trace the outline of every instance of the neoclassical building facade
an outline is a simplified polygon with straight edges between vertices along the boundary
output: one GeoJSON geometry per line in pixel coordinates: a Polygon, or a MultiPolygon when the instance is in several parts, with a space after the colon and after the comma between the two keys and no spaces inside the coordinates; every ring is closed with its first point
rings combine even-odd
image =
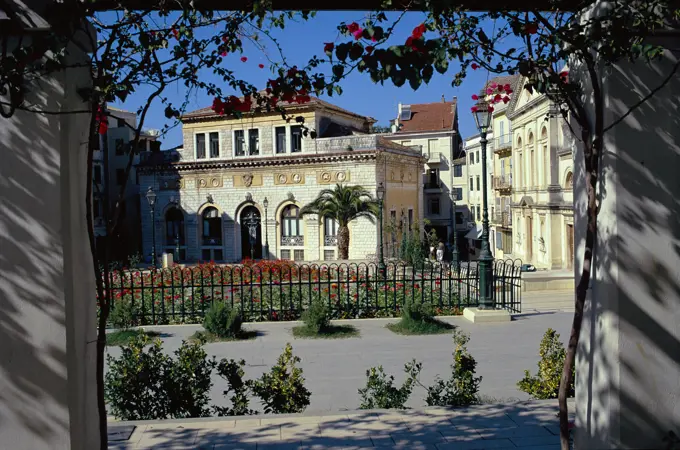
{"type": "Polygon", "coordinates": [[[512,124],[512,201],[511,208],[513,216],[512,230],[514,242],[513,256],[542,269],[571,269],[574,253],[573,202],[573,142],[567,125],[554,104],[545,96],[535,92],[531,93],[522,87],[525,80],[521,80],[518,88],[510,103],[507,115],[512,124]]]}
{"type": "MultiPolygon", "coordinates": [[[[340,184],[362,185],[374,195],[380,182],[385,185],[384,216],[399,216],[405,228],[423,216],[421,173],[425,160],[419,151],[397,144],[370,132],[373,120],[314,98],[309,104],[288,106],[285,113],[304,118],[305,125],[319,133],[316,139],[304,136],[300,125],[294,121],[287,122],[277,113],[251,114],[239,119],[218,116],[208,107],[182,117],[184,145],[173,157],[159,155],[140,167],[140,191],[143,196],[150,186],[158,194],[152,220],[148,203],[143,201],[142,222],[145,253],[150,254],[155,242],[156,254],[173,253],[179,247],[180,262],[212,261],[221,262],[237,262],[247,258],[275,258],[299,261],[335,260],[337,256],[337,224],[327,218],[299,215],[300,208],[315,199],[321,190],[340,184]]],[[[378,224],[364,218],[350,223],[350,259],[370,259],[378,254],[378,224]]]]}

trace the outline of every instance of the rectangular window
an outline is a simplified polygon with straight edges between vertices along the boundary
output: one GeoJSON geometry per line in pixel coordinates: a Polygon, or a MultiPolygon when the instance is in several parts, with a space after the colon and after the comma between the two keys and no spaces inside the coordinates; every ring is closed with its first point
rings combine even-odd
{"type": "Polygon", "coordinates": [[[470,177],[469,181],[470,181],[469,185],[470,189],[470,191],[473,191],[474,189],[474,181],[473,177],[470,177]]]}
{"type": "Polygon", "coordinates": [[[462,224],[464,220],[464,213],[460,212],[456,212],[456,224],[462,224]]]}
{"type": "Polygon", "coordinates": [[[476,210],[477,217],[478,217],[480,221],[483,219],[480,210],[481,212],[481,209],[479,205],[477,205],[476,210]]]}
{"type": "Polygon", "coordinates": [[[116,169],[116,181],[119,186],[123,185],[125,181],[125,169],[116,169]]]}
{"type": "Polygon", "coordinates": [[[125,143],[123,139],[115,139],[114,143],[115,149],[115,154],[116,156],[120,156],[125,154],[125,143]]]}
{"type": "Polygon", "coordinates": [[[469,156],[469,164],[474,164],[474,153],[471,152],[469,156]]]}
{"type": "Polygon", "coordinates": [[[205,159],[206,157],[206,139],[205,134],[197,134],[196,137],[196,159],[205,159]]]}
{"type": "Polygon", "coordinates": [[[439,186],[439,181],[438,170],[436,169],[429,169],[428,172],[428,187],[433,188],[435,188],[439,186]]]}
{"type": "Polygon", "coordinates": [[[430,199],[429,206],[429,211],[431,215],[439,215],[440,213],[440,199],[438,198],[432,198],[434,199],[430,199]]]}
{"type": "Polygon", "coordinates": [[[244,130],[235,130],[234,133],[234,152],[235,156],[245,156],[245,134],[244,130]]]}
{"type": "Polygon", "coordinates": [[[249,129],[248,132],[249,146],[248,144],[249,155],[259,155],[260,148],[259,147],[259,129],[249,129]]]}
{"type": "Polygon", "coordinates": [[[428,153],[430,156],[435,152],[437,151],[437,147],[438,141],[437,139],[429,139],[428,142],[428,153]]]}
{"type": "Polygon", "coordinates": [[[277,154],[282,154],[286,153],[286,127],[275,127],[275,142],[276,148],[275,150],[277,154]]]}
{"type": "Polygon", "coordinates": [[[97,184],[101,184],[102,180],[102,173],[101,169],[102,169],[100,165],[95,165],[93,168],[93,182],[97,184]]]}
{"type": "Polygon", "coordinates": [[[475,210],[474,206],[471,206],[470,210],[471,216],[471,221],[474,222],[476,221],[475,210]]]}
{"type": "Polygon", "coordinates": [[[476,155],[475,159],[477,163],[480,163],[481,159],[480,161],[480,154],[478,150],[476,153],[476,155]]]}
{"type": "Polygon", "coordinates": [[[221,261],[224,259],[223,256],[223,250],[221,249],[213,249],[213,254],[215,262],[216,261],[221,261]]]}
{"type": "Polygon", "coordinates": [[[300,249],[295,249],[294,252],[294,260],[297,261],[304,261],[304,250],[300,249]]]}
{"type": "Polygon", "coordinates": [[[476,178],[476,190],[479,191],[480,191],[480,178],[478,175],[476,178]]]}
{"type": "Polygon", "coordinates": [[[462,196],[463,190],[462,188],[453,188],[453,192],[454,198],[457,202],[458,201],[462,200],[462,196]]]}
{"type": "Polygon", "coordinates": [[[211,259],[211,253],[210,249],[202,249],[202,261],[210,261],[211,259]]]}
{"type": "Polygon", "coordinates": [[[302,148],[302,126],[290,126],[291,138],[291,152],[295,153],[296,152],[301,152],[302,148]]]}
{"type": "Polygon", "coordinates": [[[324,257],[324,261],[331,261],[335,260],[335,250],[324,250],[324,254],[323,252],[324,257]]]}
{"type": "Polygon", "coordinates": [[[280,258],[286,260],[290,260],[290,250],[283,250],[283,248],[280,252],[280,258]]]}
{"type": "Polygon", "coordinates": [[[455,164],[454,167],[454,177],[462,177],[462,165],[460,164],[455,164]]]}
{"type": "Polygon", "coordinates": [[[324,217],[324,236],[337,236],[337,222],[333,219],[328,217],[324,217]]]}
{"type": "Polygon", "coordinates": [[[212,132],[209,134],[210,150],[210,157],[213,158],[219,158],[220,154],[219,141],[219,133],[217,132],[212,132]]]}

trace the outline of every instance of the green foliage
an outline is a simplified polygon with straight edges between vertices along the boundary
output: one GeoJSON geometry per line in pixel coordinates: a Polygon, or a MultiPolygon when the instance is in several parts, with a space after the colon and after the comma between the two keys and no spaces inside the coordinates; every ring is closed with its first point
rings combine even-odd
{"type": "Polygon", "coordinates": [[[418,363],[414,360],[404,365],[404,371],[408,377],[399,388],[394,385],[395,379],[392,375],[388,376],[384,371],[383,366],[373,367],[366,371],[367,379],[366,386],[358,391],[361,398],[360,409],[406,409],[406,404],[413,390],[413,388],[422,369],[422,363],[418,363]]]}
{"type": "Polygon", "coordinates": [[[304,386],[303,370],[296,366],[300,361],[299,357],[293,355],[292,346],[288,343],[283,352],[279,357],[277,363],[269,373],[265,373],[257,380],[253,380],[248,383],[254,394],[262,400],[265,414],[272,413],[299,413],[304,411],[309,404],[311,393],[304,386]]]}
{"type": "Polygon", "coordinates": [[[411,299],[406,299],[402,308],[401,313],[402,320],[407,321],[420,322],[431,321],[433,318],[433,310],[431,304],[423,302],[418,302],[411,299]]]}
{"type": "Polygon", "coordinates": [[[121,356],[117,358],[107,355],[109,369],[105,377],[105,397],[113,415],[120,420],[145,420],[175,418],[200,417],[208,416],[210,411],[208,407],[210,389],[213,385],[210,376],[215,364],[214,359],[209,359],[200,344],[183,342],[181,347],[175,351],[175,359],[163,353],[160,339],[153,341],[146,335],[140,335],[133,338],[127,346],[123,347],[121,356]]]}
{"type": "Polygon", "coordinates": [[[359,336],[359,330],[355,327],[351,325],[331,325],[319,331],[315,331],[305,326],[300,326],[292,328],[293,336],[297,338],[327,338],[331,339],[356,337],[359,336]]]}
{"type": "Polygon", "coordinates": [[[412,231],[414,232],[407,232],[402,235],[402,240],[399,258],[409,265],[417,268],[421,267],[427,258],[427,253],[424,248],[424,244],[418,232],[412,231]]]}
{"type": "Polygon", "coordinates": [[[443,380],[437,376],[433,385],[427,388],[427,393],[426,402],[428,406],[466,406],[479,402],[479,386],[483,377],[475,377],[476,365],[476,361],[468,351],[466,345],[469,341],[469,336],[461,332],[455,332],[453,339],[456,346],[453,355],[453,363],[451,366],[451,377],[447,380],[443,380]]]}
{"type": "MultiPolygon", "coordinates": [[[[546,332],[541,340],[539,352],[540,359],[538,363],[538,373],[533,377],[527,369],[524,378],[517,383],[519,389],[537,399],[553,399],[558,397],[559,387],[566,354],[565,348],[559,339],[559,334],[554,330],[550,328],[546,332]]],[[[568,392],[568,397],[574,397],[574,370],[572,367],[571,382],[568,392]]]]}
{"type": "Polygon", "coordinates": [[[311,332],[317,334],[329,328],[330,324],[330,311],[327,305],[323,302],[318,300],[312,302],[307,310],[303,312],[302,319],[307,329],[311,332]]]}
{"type": "Polygon", "coordinates": [[[105,398],[112,414],[120,420],[147,420],[168,418],[170,414],[170,400],[166,382],[167,375],[170,370],[172,363],[171,358],[163,353],[160,340],[151,341],[146,335],[140,335],[131,340],[130,344],[122,349],[122,354],[117,359],[107,354],[108,370],[105,376],[105,398]],[[144,347],[151,344],[147,351],[144,347]]]}
{"type": "Polygon", "coordinates": [[[113,327],[119,330],[127,330],[135,324],[134,311],[130,300],[121,298],[114,305],[109,316],[109,321],[113,327]]]}
{"type": "Polygon", "coordinates": [[[232,407],[221,407],[215,406],[214,411],[219,416],[236,416],[257,414],[257,412],[249,408],[249,391],[248,382],[243,379],[245,374],[243,368],[246,364],[244,360],[237,361],[233,360],[222,359],[217,367],[217,372],[219,376],[226,380],[228,387],[223,393],[225,396],[229,396],[232,407]]]}
{"type": "Polygon", "coordinates": [[[400,322],[388,324],[387,328],[396,333],[407,335],[438,334],[450,332],[455,327],[445,322],[434,319],[434,310],[431,304],[426,302],[418,302],[409,298],[405,298],[401,311],[401,318],[400,322]]]}
{"type": "Polygon", "coordinates": [[[203,327],[210,333],[221,338],[237,338],[242,332],[242,325],[243,321],[238,309],[232,308],[224,302],[215,301],[206,312],[203,327]]]}
{"type": "Polygon", "coordinates": [[[160,333],[155,331],[145,331],[141,329],[124,329],[111,332],[107,332],[106,337],[107,346],[117,346],[128,345],[132,339],[138,336],[143,335],[150,337],[155,337],[160,335],[160,333]]]}

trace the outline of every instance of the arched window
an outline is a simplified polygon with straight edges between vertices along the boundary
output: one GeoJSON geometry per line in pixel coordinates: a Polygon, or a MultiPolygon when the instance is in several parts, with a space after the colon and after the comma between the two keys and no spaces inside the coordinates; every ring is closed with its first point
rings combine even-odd
{"type": "Polygon", "coordinates": [[[573,189],[573,176],[572,172],[568,172],[565,181],[565,188],[569,189],[573,189]]]}
{"type": "Polygon", "coordinates": [[[548,135],[547,128],[545,127],[543,127],[541,133],[541,139],[543,140],[547,139],[548,135]]]}
{"type": "Polygon", "coordinates": [[[202,216],[203,230],[202,237],[204,246],[218,246],[222,245],[222,234],[221,229],[222,221],[218,211],[215,207],[208,207],[203,211],[202,216]]]}
{"type": "Polygon", "coordinates": [[[294,205],[289,205],[284,208],[282,215],[282,237],[297,237],[302,236],[301,221],[299,215],[299,208],[294,205]]]}
{"type": "Polygon", "coordinates": [[[534,141],[534,137],[533,133],[529,133],[528,138],[528,145],[533,145],[534,141]]]}
{"type": "Polygon", "coordinates": [[[523,144],[521,137],[518,137],[517,142],[517,148],[522,148],[522,144],[523,144]]]}
{"type": "Polygon", "coordinates": [[[176,245],[176,240],[179,239],[179,245],[185,245],[184,226],[184,216],[181,210],[173,207],[167,211],[165,215],[166,225],[166,245],[176,245]]]}

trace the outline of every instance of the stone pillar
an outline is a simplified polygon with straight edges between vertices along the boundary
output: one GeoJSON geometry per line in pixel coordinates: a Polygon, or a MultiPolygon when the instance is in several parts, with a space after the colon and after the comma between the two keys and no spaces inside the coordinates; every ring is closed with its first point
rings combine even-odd
{"type": "MultiPolygon", "coordinates": [[[[605,135],[599,191],[598,242],[596,247],[593,275],[578,348],[576,367],[576,448],[663,448],[662,439],[668,431],[680,432],[680,197],[678,170],[680,166],[680,74],[676,73],[665,87],[605,135]]],[[[645,63],[614,65],[602,74],[605,103],[605,126],[618,119],[634,104],[663,82],[679,58],[680,39],[676,35],[661,44],[674,50],[649,66],[645,63]]],[[[582,272],[584,251],[586,191],[582,148],[577,148],[574,169],[574,208],[576,255],[575,268],[577,282],[582,272]]],[[[571,75],[582,76],[577,67],[572,64],[571,75]]]]}
{"type": "MultiPolygon", "coordinates": [[[[96,310],[94,272],[86,225],[86,146],[90,114],[54,114],[46,115],[17,111],[10,119],[0,118],[0,190],[0,421],[0,447],[15,450],[90,450],[99,448],[99,433],[95,378],[96,338],[96,310]]],[[[75,89],[88,86],[91,81],[88,70],[70,70],[41,78],[40,83],[32,86],[26,102],[30,107],[53,112],[63,112],[90,109],[80,99],[75,89]]],[[[70,48],[70,59],[78,58],[77,49],[70,48]]]]}
{"type": "Polygon", "coordinates": [[[319,222],[318,216],[314,215],[309,215],[304,218],[305,244],[305,261],[318,261],[322,259],[320,243],[319,222]]]}

